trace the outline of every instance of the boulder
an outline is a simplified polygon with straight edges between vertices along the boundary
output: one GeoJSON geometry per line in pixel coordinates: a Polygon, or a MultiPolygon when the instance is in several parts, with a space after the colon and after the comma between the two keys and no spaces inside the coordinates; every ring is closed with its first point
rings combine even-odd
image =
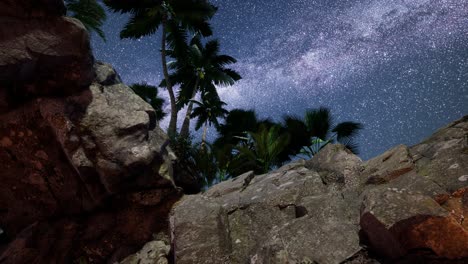
{"type": "Polygon", "coordinates": [[[172,204],[180,197],[180,190],[174,186],[172,165],[176,157],[168,146],[169,139],[157,125],[154,110],[121,81],[117,73],[108,63],[93,63],[88,34],[80,22],[63,16],[63,1],[48,0],[32,1],[7,1],[0,3],[0,91],[0,210],[0,263],[114,263],[135,252],[153,238],[151,234],[169,231],[167,217],[172,204]]]}
{"type": "Polygon", "coordinates": [[[255,175],[250,172],[228,181],[216,185],[203,194],[184,197],[173,209],[170,221],[176,263],[302,263],[313,263],[317,261],[321,263],[340,263],[360,251],[358,232],[358,204],[357,196],[341,193],[323,183],[320,174],[305,168],[303,161],[264,175],[255,175]],[[341,236],[330,236],[331,232],[338,232],[341,236]]]}
{"type": "Polygon", "coordinates": [[[63,1],[55,0],[28,1],[21,0],[19,1],[1,1],[0,6],[0,37],[0,88],[8,96],[8,100],[0,100],[0,112],[6,110],[8,106],[15,105],[39,95],[58,95],[71,94],[87,88],[94,79],[93,60],[89,40],[89,35],[80,21],[73,18],[63,16],[65,9],[63,1]]]}
{"type": "Polygon", "coordinates": [[[410,148],[411,155],[413,156],[418,174],[430,181],[440,186],[449,193],[453,193],[462,188],[468,186],[468,163],[466,159],[468,155],[468,115],[454,122],[439,130],[433,135],[421,143],[410,148]]]}
{"type": "Polygon", "coordinates": [[[351,188],[358,186],[359,182],[359,175],[363,168],[361,159],[355,155],[348,149],[342,145],[327,144],[313,159],[306,162],[306,167],[314,170],[321,174],[322,180],[327,184],[340,184],[344,187],[351,188]]]}
{"type": "Polygon", "coordinates": [[[144,246],[140,251],[134,254],[129,256],[119,263],[121,264],[168,264],[168,258],[170,251],[171,247],[169,243],[169,239],[165,237],[161,240],[154,240],[147,243],[144,246]]]}
{"type": "Polygon", "coordinates": [[[468,259],[468,232],[466,220],[468,209],[468,189],[465,164],[468,164],[467,140],[468,130],[468,118],[464,117],[439,131],[422,143],[412,147],[400,145],[364,163],[343,146],[330,144],[323,149],[311,160],[294,162],[264,175],[255,175],[249,172],[227,181],[217,184],[201,194],[185,196],[173,208],[170,216],[172,241],[175,263],[465,263],[468,259]]]}
{"type": "MultiPolygon", "coordinates": [[[[179,194],[172,181],[172,166],[175,156],[168,146],[168,138],[156,124],[154,110],[126,86],[120,83],[107,86],[94,82],[88,89],[78,94],[62,98],[38,98],[0,116],[0,153],[3,188],[0,194],[0,225],[5,228],[10,236],[15,237],[28,227],[33,234],[52,229],[64,228],[62,222],[43,224],[47,219],[68,218],[70,225],[75,226],[75,230],[54,243],[67,243],[60,255],[32,255],[34,261],[44,261],[54,256],[58,262],[83,256],[96,261],[108,259],[114,254],[124,256],[149,239],[152,232],[164,229],[169,208],[179,194]],[[98,241],[106,241],[110,244],[99,244],[98,241]],[[71,252],[79,246],[83,250],[71,252]],[[129,250],[119,254],[118,250],[129,250]],[[81,239],[74,238],[81,233],[81,239]]],[[[0,258],[6,263],[29,263],[26,259],[22,262],[11,259],[11,254],[20,244],[13,242],[0,258]]],[[[37,254],[43,254],[41,249],[35,249],[37,254]]],[[[34,239],[33,244],[39,243],[34,239]]],[[[25,237],[30,240],[35,238],[25,237]]]]}

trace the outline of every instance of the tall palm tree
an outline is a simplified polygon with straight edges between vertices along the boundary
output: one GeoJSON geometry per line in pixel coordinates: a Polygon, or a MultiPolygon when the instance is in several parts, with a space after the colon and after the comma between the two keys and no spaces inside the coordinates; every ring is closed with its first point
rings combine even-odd
{"type": "Polygon", "coordinates": [[[203,125],[204,127],[202,138],[202,149],[205,144],[206,139],[207,130],[209,126],[214,125],[217,129],[219,126],[218,118],[225,117],[229,112],[223,108],[226,104],[225,102],[221,101],[218,95],[208,92],[202,95],[202,102],[192,100],[194,101],[190,102],[196,104],[197,106],[193,111],[190,118],[197,118],[196,127],[194,128],[198,131],[203,125]]]}
{"type": "MultiPolygon", "coordinates": [[[[130,13],[131,17],[120,33],[120,38],[126,38],[137,39],[141,37],[154,34],[161,25],[162,30],[161,47],[161,58],[163,71],[165,82],[169,95],[171,107],[171,116],[168,130],[168,134],[173,135],[176,133],[177,125],[177,115],[178,111],[176,103],[176,99],[168,71],[166,54],[167,50],[166,45],[170,47],[176,45],[167,38],[168,31],[172,31],[173,36],[181,33],[180,29],[186,30],[199,33],[204,36],[208,36],[212,34],[211,28],[208,22],[213,16],[218,9],[206,0],[193,0],[189,1],[185,0],[104,0],[104,2],[113,12],[130,13]]],[[[179,39],[174,37],[172,40],[179,39]]]]}
{"type": "Polygon", "coordinates": [[[195,97],[198,92],[216,94],[216,85],[223,85],[225,86],[232,85],[237,81],[241,79],[240,75],[234,70],[226,68],[227,65],[237,62],[233,57],[226,55],[219,55],[220,46],[218,40],[210,40],[203,46],[200,35],[196,34],[191,40],[186,52],[182,51],[181,58],[175,53],[176,61],[169,66],[175,71],[171,78],[173,82],[181,85],[180,92],[178,98],[178,102],[179,108],[188,103],[187,109],[180,132],[181,136],[189,136],[190,121],[195,97]]]}
{"type": "Polygon", "coordinates": [[[130,85],[130,88],[139,96],[149,104],[152,106],[155,111],[156,115],[156,120],[159,121],[163,119],[166,115],[163,110],[164,99],[158,97],[158,88],[155,86],[150,85],[145,83],[136,83],[138,84],[134,84],[130,85]]]}
{"type": "Polygon", "coordinates": [[[105,11],[101,5],[95,0],[65,0],[68,15],[77,19],[81,21],[88,31],[93,31],[105,41],[106,40],[105,35],[101,28],[104,23],[106,19],[106,15],[105,11]]]}

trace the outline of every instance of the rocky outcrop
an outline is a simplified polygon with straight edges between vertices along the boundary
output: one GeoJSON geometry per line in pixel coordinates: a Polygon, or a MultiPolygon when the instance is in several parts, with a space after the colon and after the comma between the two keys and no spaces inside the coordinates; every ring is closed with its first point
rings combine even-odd
{"type": "Polygon", "coordinates": [[[85,89],[90,85],[94,78],[93,57],[90,47],[88,34],[84,27],[78,20],[63,16],[66,9],[62,0],[42,0],[38,1],[20,0],[7,0],[0,3],[0,50],[0,87],[2,91],[2,100],[0,100],[0,112],[12,106],[39,95],[57,95],[70,94],[85,89]]]}
{"type": "Polygon", "coordinates": [[[246,174],[214,186],[202,194],[186,196],[176,204],[171,214],[171,231],[175,263],[393,263],[466,263],[468,259],[468,201],[468,116],[442,129],[420,144],[412,147],[398,146],[369,161],[364,162],[340,145],[328,145],[310,161],[297,161],[265,175],[246,174]]]}
{"type": "Polygon", "coordinates": [[[172,164],[175,157],[168,145],[168,138],[157,125],[154,110],[122,83],[116,72],[110,65],[100,62],[93,64],[93,58],[89,48],[88,34],[80,22],[63,16],[63,2],[54,0],[22,1],[1,1],[0,6],[1,39],[0,46],[0,179],[0,263],[70,263],[84,261],[91,263],[101,263],[119,261],[137,250],[152,238],[153,233],[167,232],[168,225],[167,216],[172,205],[180,195],[173,182],[172,164]]]}

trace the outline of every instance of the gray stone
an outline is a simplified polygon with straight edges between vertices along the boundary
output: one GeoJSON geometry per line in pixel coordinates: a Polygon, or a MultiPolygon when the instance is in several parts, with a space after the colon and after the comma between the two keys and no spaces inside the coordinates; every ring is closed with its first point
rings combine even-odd
{"type": "Polygon", "coordinates": [[[468,162],[462,142],[466,136],[468,119],[464,118],[436,133],[434,137],[414,147],[398,146],[364,163],[341,145],[328,145],[311,160],[295,162],[263,175],[255,175],[249,172],[214,186],[202,194],[186,196],[173,208],[170,219],[175,263],[380,263],[370,256],[369,252],[384,257],[384,261],[412,261],[427,262],[433,259],[451,259],[467,257],[468,233],[463,220],[468,211],[467,186],[461,171],[468,162]],[[458,165],[448,164],[442,169],[424,174],[424,166],[454,160],[458,165]],[[433,253],[426,255],[417,251],[422,248],[429,248],[433,253]],[[362,243],[369,247],[362,248],[362,243]]]}
{"type": "Polygon", "coordinates": [[[363,168],[361,159],[355,155],[343,145],[328,144],[316,155],[309,161],[306,162],[306,167],[317,171],[322,177],[323,181],[327,184],[340,184],[349,188],[355,188],[359,183],[359,175],[363,168]]]}
{"type": "Polygon", "coordinates": [[[448,193],[452,193],[461,188],[468,186],[467,182],[463,180],[464,176],[468,174],[468,116],[465,117],[448,125],[421,143],[410,148],[410,151],[415,161],[418,174],[424,177],[445,189],[448,193]]]}
{"type": "Polygon", "coordinates": [[[365,162],[362,180],[365,180],[365,184],[381,184],[389,182],[413,170],[414,168],[414,164],[411,156],[410,156],[408,147],[403,145],[399,145],[377,157],[365,162]]]}
{"type": "Polygon", "coordinates": [[[234,179],[215,185],[204,194],[185,197],[174,209],[171,215],[172,235],[177,263],[312,263],[317,260],[321,263],[340,263],[360,251],[358,232],[359,215],[358,211],[359,203],[358,196],[338,192],[324,184],[318,173],[304,167],[304,162],[299,162],[265,175],[257,175],[252,178],[253,173],[249,172],[234,179]],[[330,236],[330,231],[342,234],[339,236],[330,236]],[[250,178],[250,182],[245,186],[245,180],[250,178]]]}
{"type": "Polygon", "coordinates": [[[95,82],[105,86],[108,86],[121,83],[123,82],[118,74],[111,65],[103,62],[98,61],[97,63],[96,61],[94,68],[95,66],[96,77],[95,82]]]}
{"type": "Polygon", "coordinates": [[[170,250],[170,246],[163,241],[152,241],[145,244],[143,248],[138,252],[133,255],[129,256],[119,263],[121,264],[168,264],[168,258],[170,250]]]}

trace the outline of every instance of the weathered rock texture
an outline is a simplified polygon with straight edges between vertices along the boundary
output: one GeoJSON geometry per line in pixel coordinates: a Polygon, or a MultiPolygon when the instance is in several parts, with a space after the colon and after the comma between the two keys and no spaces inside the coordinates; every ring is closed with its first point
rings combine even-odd
{"type": "Polygon", "coordinates": [[[151,239],[153,233],[167,232],[167,214],[180,193],[173,184],[172,164],[175,157],[168,147],[168,138],[157,125],[154,110],[121,82],[117,74],[110,65],[99,63],[93,64],[93,57],[90,50],[88,34],[79,21],[64,17],[63,1],[44,0],[38,1],[0,1],[0,128],[0,227],[2,231],[0,247],[0,263],[72,263],[80,260],[92,263],[116,262],[135,252],[151,239]]]}
{"type": "Polygon", "coordinates": [[[175,263],[382,263],[467,263],[468,257],[468,187],[468,116],[442,129],[422,143],[412,147],[398,146],[371,160],[364,162],[340,145],[329,145],[311,160],[292,163],[268,174],[255,176],[245,190],[242,185],[253,173],[248,173],[214,186],[203,194],[186,196],[176,204],[171,214],[171,232],[175,263]]]}

